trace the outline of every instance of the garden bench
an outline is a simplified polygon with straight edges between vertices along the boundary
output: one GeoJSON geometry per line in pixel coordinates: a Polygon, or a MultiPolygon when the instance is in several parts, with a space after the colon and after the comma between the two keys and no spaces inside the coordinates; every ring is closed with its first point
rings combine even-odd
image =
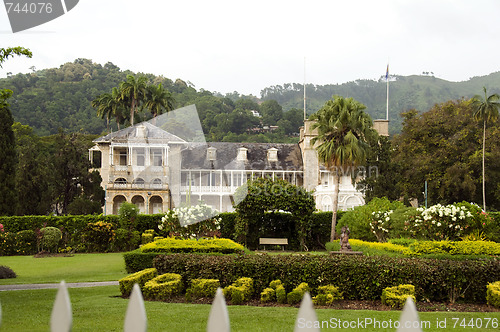
{"type": "Polygon", "coordinates": [[[284,245],[288,245],[288,239],[286,238],[259,238],[259,245],[264,245],[264,251],[265,249],[265,245],[278,245],[282,246],[283,251],[284,249],[284,245]]]}

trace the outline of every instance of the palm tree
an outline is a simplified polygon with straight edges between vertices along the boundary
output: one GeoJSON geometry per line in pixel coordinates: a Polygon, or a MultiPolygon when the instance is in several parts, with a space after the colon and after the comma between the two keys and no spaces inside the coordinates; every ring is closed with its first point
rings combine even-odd
{"type": "Polygon", "coordinates": [[[487,97],[487,91],[486,87],[483,87],[484,95],[484,100],[480,95],[475,95],[472,99],[471,106],[474,112],[473,116],[476,121],[483,121],[483,131],[482,154],[482,183],[483,205],[483,211],[487,212],[486,211],[485,183],[485,146],[486,128],[488,121],[493,121],[497,119],[499,114],[500,102],[500,96],[497,94],[493,94],[487,97]]]}
{"type": "Polygon", "coordinates": [[[168,112],[173,110],[174,106],[174,100],[170,92],[162,87],[162,83],[159,83],[158,86],[152,85],[147,86],[146,90],[146,94],[144,106],[149,109],[155,119],[157,115],[161,115],[164,111],[168,112]]]}
{"type": "Polygon", "coordinates": [[[333,210],[331,232],[331,241],[335,240],[335,233],[338,203],[340,176],[343,174],[346,167],[353,167],[361,165],[366,159],[369,148],[368,140],[377,138],[377,132],[372,128],[373,124],[371,117],[363,111],[367,107],[352,98],[345,98],[338,96],[334,96],[331,100],[327,101],[325,105],[316,113],[312,115],[310,119],[317,121],[312,125],[312,129],[317,129],[318,134],[312,141],[313,144],[319,143],[316,148],[319,160],[332,172],[335,179],[335,190],[333,196],[333,210]]]}
{"type": "Polygon", "coordinates": [[[120,92],[120,100],[127,104],[130,108],[130,122],[133,127],[134,124],[134,115],[138,110],[140,106],[144,100],[146,92],[146,88],[147,78],[142,76],[137,79],[131,75],[127,75],[126,81],[121,83],[119,88],[120,92]]]}
{"type": "Polygon", "coordinates": [[[105,93],[100,95],[93,100],[91,106],[97,108],[97,116],[102,118],[106,118],[108,132],[109,130],[109,119],[114,116],[119,130],[120,128],[120,124],[123,123],[126,118],[124,114],[124,105],[120,98],[121,96],[119,90],[115,86],[110,93],[105,93]]]}

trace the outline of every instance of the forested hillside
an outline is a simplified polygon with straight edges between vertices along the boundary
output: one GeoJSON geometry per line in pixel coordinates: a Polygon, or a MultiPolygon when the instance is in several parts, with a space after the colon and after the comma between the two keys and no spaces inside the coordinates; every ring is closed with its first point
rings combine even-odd
{"type": "MultiPolygon", "coordinates": [[[[477,94],[481,94],[482,89],[485,85],[490,93],[500,93],[500,71],[486,76],[472,78],[463,82],[451,82],[434,77],[431,72],[420,76],[391,76],[389,94],[390,98],[389,107],[390,130],[391,134],[400,133],[402,120],[400,113],[415,109],[420,112],[426,112],[438,103],[464,98],[468,99],[477,94]]],[[[342,84],[333,85],[318,85],[306,84],[307,104],[307,113],[311,114],[315,112],[328,100],[334,95],[354,98],[367,106],[366,111],[375,119],[386,119],[386,80],[384,76],[379,80],[359,80],[342,84]]],[[[263,89],[260,96],[262,100],[277,100],[285,110],[292,108],[303,108],[303,85],[294,83],[274,86],[263,89]]]]}
{"type": "MultiPolygon", "coordinates": [[[[243,96],[235,92],[223,96],[203,89],[196,89],[190,82],[123,70],[109,62],[103,65],[95,63],[87,59],[78,59],[73,62],[64,64],[57,68],[38,70],[34,69],[32,73],[11,75],[0,80],[0,87],[13,90],[14,94],[10,101],[12,113],[16,122],[31,126],[37,135],[57,134],[60,128],[68,132],[83,132],[93,134],[100,134],[106,131],[106,121],[96,116],[96,109],[91,106],[92,100],[104,93],[108,93],[126,79],[126,75],[146,76],[150,84],[161,84],[173,94],[176,108],[191,104],[196,104],[207,140],[216,141],[290,142],[296,140],[296,134],[302,122],[303,96],[303,85],[294,83],[268,87],[261,90],[261,99],[251,96],[243,96]],[[277,125],[279,129],[272,132],[263,128],[277,125]],[[250,111],[260,111],[261,118],[254,117],[250,111]]],[[[400,113],[412,109],[424,112],[428,110],[435,104],[464,97],[468,98],[481,92],[482,87],[486,85],[491,93],[500,92],[500,72],[481,77],[477,77],[465,82],[449,82],[429,75],[417,76],[392,76],[390,84],[390,132],[393,134],[401,131],[401,120],[400,113]]],[[[307,114],[313,114],[329,99],[335,94],[356,99],[367,106],[367,111],[374,119],[385,118],[386,102],[386,80],[382,77],[379,81],[369,80],[359,80],[338,85],[307,85],[307,114]]],[[[136,122],[150,118],[151,114],[145,111],[139,114],[136,122]]],[[[117,130],[116,123],[111,128],[117,130]]]]}

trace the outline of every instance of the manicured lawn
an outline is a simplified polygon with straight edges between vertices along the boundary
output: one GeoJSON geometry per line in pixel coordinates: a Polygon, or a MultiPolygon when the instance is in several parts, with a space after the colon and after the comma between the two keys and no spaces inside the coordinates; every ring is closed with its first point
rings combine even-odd
{"type": "MultiPolygon", "coordinates": [[[[69,289],[73,313],[73,331],[122,331],[124,318],[128,300],[120,298],[118,286],[107,286],[90,288],[69,289]]],[[[57,290],[36,290],[34,291],[8,291],[0,292],[0,301],[2,305],[2,331],[48,331],[52,306],[57,290]]],[[[151,302],[145,302],[148,319],[148,331],[204,331],[210,310],[210,305],[151,302]]],[[[228,307],[232,331],[292,331],[298,310],[292,307],[255,307],[242,305],[228,307]]],[[[494,328],[491,323],[488,329],[484,327],[488,318],[500,320],[500,313],[470,313],[434,312],[432,313],[420,313],[421,321],[429,322],[429,328],[423,331],[476,331],[498,331],[498,327],[494,328]],[[464,320],[468,324],[472,317],[475,322],[483,322],[483,328],[460,327],[459,324],[464,320]],[[446,328],[437,328],[437,321],[443,322],[446,318],[446,328]],[[457,325],[453,328],[456,321],[457,325]]],[[[380,325],[398,320],[400,315],[400,311],[368,311],[317,309],[318,320],[324,324],[322,331],[338,330],[333,324],[346,321],[355,322],[378,321],[380,325]]],[[[349,329],[349,331],[395,331],[395,329],[364,325],[349,329]]]]}
{"type": "Polygon", "coordinates": [[[17,278],[11,279],[0,279],[0,285],[13,284],[42,283],[57,283],[64,279],[67,282],[111,281],[115,281],[127,275],[125,267],[122,253],[107,253],[105,254],[76,254],[71,257],[53,257],[35,258],[32,256],[0,256],[0,265],[5,265],[10,267],[17,274],[17,278]]]}

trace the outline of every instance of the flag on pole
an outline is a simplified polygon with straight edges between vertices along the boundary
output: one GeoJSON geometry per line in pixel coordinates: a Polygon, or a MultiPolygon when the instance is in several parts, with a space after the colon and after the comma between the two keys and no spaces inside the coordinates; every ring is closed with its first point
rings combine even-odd
{"type": "Polygon", "coordinates": [[[389,63],[387,66],[386,75],[385,77],[387,81],[388,80],[389,74],[389,63]]]}

